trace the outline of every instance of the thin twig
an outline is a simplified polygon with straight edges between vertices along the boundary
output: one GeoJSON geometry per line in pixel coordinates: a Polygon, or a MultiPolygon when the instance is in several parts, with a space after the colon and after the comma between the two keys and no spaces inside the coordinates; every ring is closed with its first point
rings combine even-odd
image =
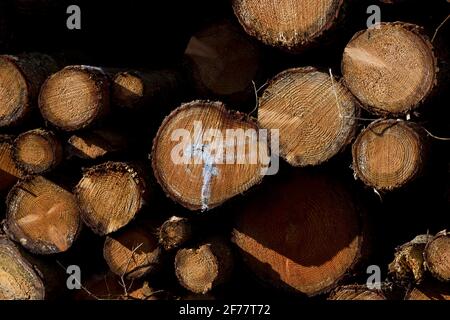
{"type": "Polygon", "coordinates": [[[134,255],[139,248],[144,244],[142,243],[140,243],[137,247],[132,250],[131,255],[127,262],[127,264],[125,270],[121,276],[120,275],[120,280],[119,284],[121,285],[124,290],[125,297],[127,297],[129,296],[128,292],[131,288],[131,286],[133,283],[133,281],[131,281],[131,285],[127,288],[124,277],[127,275],[129,266],[134,257],[134,255]]]}
{"type": "Polygon", "coordinates": [[[383,203],[383,199],[382,196],[379,191],[375,188],[373,188],[374,193],[379,197],[381,203],[383,203]]]}
{"type": "Polygon", "coordinates": [[[252,79],[252,83],[255,95],[255,107],[249,114],[250,117],[255,111],[257,111],[259,105],[258,90],[256,87],[256,85],[254,81],[252,79]]]}
{"type": "MultiPolygon", "coordinates": [[[[335,86],[333,73],[332,75],[332,70],[333,69],[329,68],[329,72],[332,85],[333,90],[335,97],[337,105],[339,109],[339,114],[340,112],[341,107],[337,92],[335,86]]],[[[343,116],[340,114],[338,115],[342,118],[343,116]]]]}
{"type": "Polygon", "coordinates": [[[430,137],[431,137],[437,140],[446,141],[450,141],[450,138],[440,137],[436,136],[431,133],[426,129],[424,127],[424,129],[430,137]]]}
{"type": "Polygon", "coordinates": [[[256,90],[258,94],[264,87],[266,87],[268,83],[268,82],[267,80],[265,83],[256,90]]]}
{"type": "Polygon", "coordinates": [[[443,21],[437,28],[438,29],[436,29],[431,41],[433,43],[439,31],[450,18],[450,15],[448,15],[443,21]]]}
{"type": "Polygon", "coordinates": [[[338,108],[339,112],[339,117],[342,118],[353,119],[363,121],[374,121],[379,119],[377,119],[364,118],[349,116],[343,116],[341,113],[341,107],[339,99],[336,88],[335,87],[334,76],[333,76],[331,68],[329,68],[329,72],[333,90],[338,108]]]}
{"type": "Polygon", "coordinates": [[[110,291],[110,290],[106,276],[104,276],[104,280],[106,288],[108,293],[108,297],[111,297],[112,295],[110,291]]]}
{"type": "Polygon", "coordinates": [[[369,128],[370,131],[376,135],[381,137],[382,135],[383,137],[384,133],[398,124],[400,120],[398,120],[392,123],[388,126],[382,129],[381,132],[376,132],[374,127],[369,128]]]}
{"type": "MultiPolygon", "coordinates": [[[[90,296],[97,300],[105,300],[101,298],[100,298],[87,289],[87,288],[83,286],[79,280],[75,278],[76,283],[90,296]]],[[[59,260],[56,260],[57,264],[65,271],[67,271],[67,268],[62,265],[59,260]]]]}
{"type": "Polygon", "coordinates": [[[128,287],[127,291],[131,290],[132,287],[134,283],[134,279],[131,279],[130,284],[128,287]]]}

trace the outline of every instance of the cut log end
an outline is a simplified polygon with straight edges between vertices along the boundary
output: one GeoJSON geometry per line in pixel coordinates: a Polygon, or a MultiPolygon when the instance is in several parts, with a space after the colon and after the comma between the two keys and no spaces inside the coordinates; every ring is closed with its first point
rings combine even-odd
{"type": "Polygon", "coordinates": [[[73,195],[55,184],[40,176],[36,176],[31,178],[27,178],[17,183],[10,192],[7,199],[7,211],[6,222],[4,226],[6,233],[14,240],[30,251],[37,254],[52,254],[67,251],[75,240],[81,227],[79,208],[73,195]]]}
{"type": "Polygon", "coordinates": [[[431,241],[429,241],[426,247],[424,256],[427,268],[434,277],[439,280],[445,282],[450,282],[450,233],[443,231],[435,236],[431,241]]]}
{"type": "Polygon", "coordinates": [[[26,77],[16,63],[14,57],[4,56],[0,56],[0,127],[5,127],[16,123],[27,114],[31,101],[29,101],[29,90],[26,77]]]}
{"type": "Polygon", "coordinates": [[[146,184],[141,176],[132,165],[119,162],[108,162],[91,168],[86,171],[75,189],[75,193],[78,199],[84,222],[96,233],[100,235],[105,235],[113,232],[128,224],[142,207],[146,197],[146,184]]]}
{"type": "Polygon", "coordinates": [[[129,109],[133,109],[141,104],[144,97],[145,91],[145,84],[143,79],[137,74],[129,72],[119,72],[114,76],[113,83],[113,100],[118,106],[123,107],[129,109]]]}
{"type": "Polygon", "coordinates": [[[357,177],[358,177],[367,185],[381,191],[393,190],[404,186],[416,179],[422,172],[425,166],[427,155],[425,137],[420,126],[406,121],[394,120],[379,120],[371,124],[364,130],[360,133],[353,146],[353,168],[357,177]]]}
{"type": "Polygon", "coordinates": [[[45,296],[45,291],[43,282],[34,270],[32,265],[24,258],[14,243],[6,239],[6,237],[0,235],[0,300],[43,300],[45,296]]]}
{"type": "Polygon", "coordinates": [[[182,249],[177,252],[175,259],[175,268],[177,277],[181,285],[192,292],[197,293],[206,294],[218,285],[222,284],[228,280],[233,266],[232,254],[230,248],[220,240],[215,240],[208,243],[204,244],[196,248],[182,249]]]}
{"type": "Polygon", "coordinates": [[[133,227],[116,234],[108,236],[105,241],[103,253],[105,259],[112,272],[119,276],[131,279],[137,279],[157,270],[160,266],[161,258],[161,248],[159,247],[157,237],[152,234],[151,230],[146,230],[143,228],[133,227]]]}
{"type": "Polygon", "coordinates": [[[279,178],[255,196],[250,198],[240,208],[233,232],[233,241],[238,247],[248,268],[264,282],[276,287],[312,296],[324,293],[334,288],[350,273],[354,270],[365,256],[367,248],[367,233],[364,209],[357,205],[354,198],[344,185],[326,175],[301,171],[295,171],[283,179],[279,178]]]}
{"type": "Polygon", "coordinates": [[[32,53],[15,56],[10,56],[4,55],[0,56],[0,127],[8,127],[20,125],[29,117],[34,106],[41,86],[44,81],[51,73],[56,71],[57,67],[57,63],[50,57],[44,54],[32,53]]]}
{"type": "Polygon", "coordinates": [[[82,159],[93,160],[105,157],[115,153],[124,152],[129,146],[129,141],[124,135],[112,130],[99,130],[101,129],[83,132],[72,135],[67,141],[69,155],[78,157],[82,159]]]}
{"type": "Polygon", "coordinates": [[[188,219],[184,218],[176,217],[172,217],[172,218],[164,222],[160,229],[159,241],[165,250],[170,250],[178,248],[184,244],[191,239],[192,235],[192,226],[188,219]]]}
{"type": "Polygon", "coordinates": [[[32,174],[40,174],[52,170],[62,161],[63,153],[63,149],[59,140],[53,132],[41,129],[36,129],[34,130],[28,131],[18,136],[14,142],[14,159],[19,167],[23,169],[26,172],[32,174]]]}
{"type": "Polygon", "coordinates": [[[361,285],[349,285],[347,286],[339,287],[333,291],[330,295],[328,299],[331,300],[388,300],[382,291],[383,290],[371,289],[367,288],[367,286],[361,285]]]}
{"type": "Polygon", "coordinates": [[[171,198],[191,210],[207,210],[216,207],[232,197],[244,192],[254,185],[260,182],[268,165],[264,163],[259,155],[263,154],[268,155],[268,141],[257,141],[256,137],[258,128],[256,124],[242,115],[227,111],[223,104],[204,101],[195,101],[183,105],[171,113],[163,122],[154,141],[152,153],[152,165],[155,176],[162,187],[171,198]]]}
{"type": "Polygon", "coordinates": [[[258,114],[258,121],[261,127],[269,129],[279,130],[280,136],[280,154],[290,165],[299,166],[318,165],[328,160],[349,144],[355,133],[359,109],[358,104],[349,91],[337,81],[332,79],[328,74],[320,72],[313,68],[307,67],[286,70],[275,77],[265,91],[261,99],[258,114]]]}
{"type": "Polygon", "coordinates": [[[243,27],[250,35],[254,36],[266,44],[291,51],[299,51],[322,35],[324,32],[332,27],[338,16],[342,5],[343,0],[309,0],[305,1],[293,0],[284,1],[266,0],[233,0],[233,7],[235,14],[243,27]]]}
{"type": "Polygon", "coordinates": [[[109,108],[109,81],[106,75],[100,70],[95,68],[82,66],[69,66],[54,74],[46,81],[42,87],[39,99],[39,106],[43,117],[55,126],[63,130],[72,131],[90,126],[107,112],[109,108]]]}
{"type": "Polygon", "coordinates": [[[342,72],[346,84],[350,90],[370,112],[382,115],[400,115],[405,114],[418,107],[430,94],[436,83],[438,69],[431,42],[426,37],[422,35],[420,27],[413,25],[401,23],[384,23],[378,28],[370,29],[356,34],[345,49],[342,64],[342,72]]]}
{"type": "Polygon", "coordinates": [[[170,109],[186,94],[188,86],[184,74],[178,70],[174,69],[164,69],[145,72],[139,71],[129,71],[119,72],[114,75],[112,83],[112,103],[123,110],[128,111],[143,111],[153,117],[159,118],[169,106],[170,109]]]}

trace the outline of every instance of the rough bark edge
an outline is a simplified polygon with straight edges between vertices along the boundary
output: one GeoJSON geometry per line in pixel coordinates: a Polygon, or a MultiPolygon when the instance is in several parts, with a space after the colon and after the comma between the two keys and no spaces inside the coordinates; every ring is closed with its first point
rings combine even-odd
{"type": "Polygon", "coordinates": [[[61,142],[54,132],[47,130],[39,128],[40,129],[34,129],[23,133],[16,137],[14,141],[14,145],[16,147],[18,141],[24,136],[28,134],[36,135],[44,138],[45,140],[53,142],[55,159],[51,163],[48,168],[41,171],[34,171],[29,169],[27,165],[22,162],[19,158],[18,149],[14,146],[13,153],[13,159],[15,163],[21,170],[30,174],[34,174],[38,175],[40,174],[44,174],[54,169],[62,162],[63,158],[63,148],[61,142]]]}
{"type": "MultiPolygon", "coordinates": [[[[357,119],[360,115],[361,111],[361,104],[346,86],[343,82],[343,79],[336,79],[335,84],[341,85],[349,94],[353,98],[355,106],[354,107],[354,116],[347,119],[345,126],[350,129],[346,138],[344,142],[338,151],[332,156],[322,162],[318,162],[314,164],[304,165],[292,162],[286,159],[286,154],[280,150],[279,155],[287,162],[292,166],[297,167],[313,167],[319,165],[324,164],[328,162],[333,158],[343,152],[356,138],[356,134],[358,130],[359,123],[358,123],[357,119]],[[353,124],[349,123],[353,120],[353,124]]],[[[269,88],[277,82],[283,79],[287,74],[296,73],[301,73],[305,74],[314,72],[325,73],[325,72],[316,67],[310,66],[305,67],[300,67],[290,68],[283,71],[279,73],[268,82],[266,87],[258,103],[258,110],[266,98],[266,93],[269,88]]],[[[258,119],[258,126],[260,126],[258,119]]],[[[342,120],[345,121],[345,118],[342,120]]]]}
{"type": "Polygon", "coordinates": [[[43,279],[44,280],[36,266],[31,263],[23,254],[19,247],[13,242],[8,239],[5,235],[0,234],[0,245],[5,248],[9,248],[9,252],[14,256],[21,258],[17,260],[24,269],[27,269],[27,271],[36,281],[35,285],[40,288],[38,293],[39,295],[38,299],[43,301],[46,297],[46,290],[43,279]]]}
{"type": "Polygon", "coordinates": [[[15,137],[14,135],[6,134],[0,134],[0,143],[6,143],[12,145],[13,141],[14,141],[15,137]]]}
{"type": "Polygon", "coordinates": [[[395,248],[394,258],[392,262],[388,266],[388,277],[394,281],[402,286],[405,286],[411,283],[419,284],[423,281],[425,274],[425,269],[424,265],[417,276],[410,270],[409,265],[405,265],[401,266],[403,270],[399,270],[396,268],[397,264],[397,260],[405,249],[409,247],[415,247],[421,251],[421,256],[423,256],[423,252],[427,243],[431,239],[431,235],[424,234],[422,235],[417,235],[414,239],[395,248]],[[420,248],[421,245],[424,248],[420,248]]]}
{"type": "Polygon", "coordinates": [[[362,300],[360,299],[336,299],[337,294],[341,291],[353,291],[353,293],[357,294],[365,292],[370,292],[377,295],[378,296],[384,300],[388,300],[383,290],[384,289],[371,289],[364,285],[352,284],[354,285],[348,285],[340,286],[336,288],[331,291],[327,300],[353,300],[351,301],[362,300]]]}
{"type": "Polygon", "coordinates": [[[102,117],[108,113],[110,108],[110,79],[103,69],[96,67],[81,65],[71,65],[73,66],[68,66],[53,74],[42,84],[38,99],[38,106],[43,118],[54,127],[60,130],[70,132],[91,127],[102,117]],[[89,121],[69,128],[64,125],[57,125],[48,120],[47,121],[46,112],[42,107],[42,98],[43,89],[46,88],[48,82],[61,72],[65,72],[66,71],[76,71],[86,73],[95,84],[97,104],[96,102],[97,107],[94,114],[89,121]]]}
{"type": "MultiPolygon", "coordinates": [[[[435,95],[438,89],[438,81],[440,77],[439,71],[440,71],[438,58],[435,51],[436,51],[427,34],[425,33],[424,28],[418,25],[410,23],[397,21],[398,22],[383,22],[379,24],[382,26],[388,25],[393,26],[399,26],[417,35],[430,50],[433,58],[434,78],[433,84],[427,94],[419,101],[404,111],[400,112],[393,112],[384,110],[364,103],[355,95],[353,96],[365,110],[373,114],[384,118],[393,117],[400,117],[406,115],[420,107],[428,100],[435,95]]],[[[369,28],[359,31],[348,41],[347,46],[352,42],[367,31],[371,32],[369,28]]],[[[347,89],[351,92],[351,91],[345,82],[345,77],[343,76],[342,80],[347,89]]],[[[341,64],[341,73],[343,74],[343,58],[341,64]]]]}
{"type": "MultiPolygon", "coordinates": [[[[5,219],[1,223],[1,228],[5,234],[8,238],[24,247],[28,251],[34,254],[41,255],[49,255],[57,253],[62,253],[58,250],[41,241],[37,241],[33,239],[27,239],[27,245],[22,244],[20,240],[10,231],[11,227],[10,225],[11,207],[11,199],[17,195],[18,189],[26,190],[22,185],[42,176],[38,175],[27,175],[22,178],[18,180],[16,184],[11,188],[6,198],[6,209],[5,211],[6,215],[5,219]]],[[[81,209],[77,203],[79,211],[79,215],[76,228],[78,230],[74,234],[71,242],[72,246],[77,239],[81,232],[82,228],[81,209]]],[[[52,183],[53,182],[44,177],[41,177],[52,183]]],[[[65,191],[71,193],[63,188],[62,188],[65,191]]],[[[18,230],[18,227],[13,227],[18,230]]],[[[56,185],[61,188],[59,185],[55,184],[56,185]]],[[[20,230],[21,234],[23,232],[20,230]]],[[[69,246],[68,250],[71,248],[69,246]]]]}
{"type": "Polygon", "coordinates": [[[427,243],[423,254],[424,258],[424,263],[426,268],[434,278],[442,282],[446,283],[450,283],[450,278],[448,279],[443,278],[437,273],[436,273],[434,269],[430,267],[431,265],[429,262],[428,251],[430,244],[435,240],[442,237],[450,237],[450,232],[447,232],[447,230],[443,230],[443,231],[438,232],[433,238],[429,239],[427,243]]]}
{"type": "Polygon", "coordinates": [[[167,251],[169,251],[174,249],[178,249],[191,240],[193,236],[193,226],[190,220],[183,217],[174,216],[164,222],[159,229],[159,238],[158,240],[160,245],[167,251]],[[167,228],[172,226],[172,224],[177,224],[175,225],[181,224],[185,225],[187,229],[186,233],[182,239],[178,241],[174,241],[169,237],[167,235],[167,228]]]}
{"type": "Polygon", "coordinates": [[[301,41],[296,40],[294,43],[290,43],[274,42],[244,23],[241,12],[235,3],[235,0],[232,0],[232,6],[234,14],[242,27],[246,33],[262,42],[263,43],[269,46],[279,48],[285,51],[293,53],[301,53],[305,49],[314,44],[332,30],[335,23],[339,20],[339,16],[343,13],[344,0],[340,0],[337,4],[337,8],[336,13],[332,17],[316,34],[312,35],[309,39],[301,41]]]}
{"type": "Polygon", "coordinates": [[[16,127],[29,120],[37,107],[40,88],[47,77],[58,69],[58,63],[49,55],[41,53],[31,52],[33,53],[25,53],[17,55],[2,55],[2,57],[14,66],[21,76],[26,84],[25,93],[26,102],[12,118],[5,124],[0,123],[0,127],[16,127]]]}
{"type": "Polygon", "coordinates": [[[189,248],[183,248],[178,251],[175,257],[174,264],[175,271],[176,277],[180,285],[191,292],[196,294],[200,294],[204,295],[210,292],[219,286],[227,282],[230,278],[234,269],[234,264],[235,264],[233,252],[227,242],[223,239],[217,238],[212,239],[208,240],[189,248]],[[198,251],[202,246],[207,246],[214,257],[217,265],[217,274],[215,279],[211,284],[211,288],[207,288],[201,292],[195,292],[190,289],[184,282],[179,273],[177,265],[178,258],[178,254],[184,251],[198,251]]]}
{"type": "MultiPolygon", "coordinates": [[[[15,136],[13,135],[4,134],[0,134],[0,144],[5,144],[9,145],[6,147],[9,148],[11,152],[13,156],[14,151],[14,142],[15,136]]],[[[24,174],[23,170],[16,165],[16,169],[19,171],[21,176],[23,177],[24,174]]],[[[5,193],[9,192],[10,189],[6,188],[5,190],[0,190],[0,194],[4,192],[5,193]]],[[[12,155],[12,160],[14,163],[15,164],[13,157],[12,155]]],[[[17,176],[17,180],[20,180],[19,176],[18,178],[17,176]]],[[[15,182],[11,185],[14,186],[15,182]]]]}
{"type": "MultiPolygon", "coordinates": [[[[206,100],[196,100],[186,103],[184,103],[179,107],[174,110],[163,120],[153,141],[151,153],[149,157],[153,171],[156,180],[163,190],[165,195],[173,201],[192,211],[201,211],[201,205],[194,205],[180,199],[175,195],[172,195],[169,191],[158,171],[157,168],[155,153],[158,146],[158,141],[163,130],[166,125],[181,112],[200,104],[208,105],[208,107],[214,108],[223,113],[227,117],[234,121],[243,122],[252,126],[256,129],[259,128],[255,119],[248,115],[237,111],[228,110],[223,102],[206,100]]],[[[217,203],[208,206],[208,211],[218,207],[240,194],[243,194],[253,187],[261,183],[263,179],[263,175],[258,175],[258,178],[246,184],[242,189],[242,191],[238,192],[234,195],[217,203]]],[[[268,145],[269,152],[271,149],[269,143],[268,145]]]]}
{"type": "MultiPolygon", "coordinates": [[[[145,205],[146,201],[150,196],[148,187],[148,183],[145,179],[142,171],[139,166],[131,163],[109,161],[83,170],[83,174],[81,180],[74,188],[73,193],[80,208],[81,220],[95,233],[99,235],[107,235],[106,231],[103,227],[96,223],[91,221],[84,207],[81,203],[79,192],[79,185],[82,180],[89,177],[109,172],[130,172],[133,179],[139,188],[141,196],[139,206],[134,217],[133,216],[127,224],[134,220],[139,211],[141,211],[145,205]]],[[[114,232],[124,227],[125,225],[121,227],[109,233],[114,232]]]]}
{"type": "Polygon", "coordinates": [[[378,191],[391,191],[403,188],[421,176],[426,169],[426,162],[429,155],[429,148],[427,144],[427,135],[425,130],[419,125],[415,123],[399,119],[380,119],[371,123],[361,131],[352,146],[352,168],[354,172],[354,177],[359,179],[366,185],[375,189],[378,191]],[[416,135],[420,144],[419,147],[421,147],[419,150],[420,159],[419,166],[413,175],[402,183],[393,185],[394,186],[380,188],[374,185],[363,176],[360,173],[359,166],[357,163],[357,153],[362,137],[366,132],[370,131],[380,123],[386,123],[388,126],[401,125],[408,130],[416,135]]]}

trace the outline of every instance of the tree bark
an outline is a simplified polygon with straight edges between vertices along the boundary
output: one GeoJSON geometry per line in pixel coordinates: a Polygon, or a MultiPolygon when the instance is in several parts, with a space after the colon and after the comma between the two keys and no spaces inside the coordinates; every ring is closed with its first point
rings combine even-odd
{"type": "Polygon", "coordinates": [[[4,235],[0,235],[0,300],[43,300],[45,296],[45,284],[36,272],[32,264],[24,257],[15,244],[7,239],[4,235]]]}
{"type": "Polygon", "coordinates": [[[151,157],[153,170],[158,182],[169,197],[180,204],[191,210],[208,210],[218,206],[227,200],[246,191],[251,187],[260,182],[267,169],[267,165],[261,159],[261,153],[268,155],[268,143],[264,141],[257,141],[257,125],[250,119],[243,114],[227,111],[221,102],[194,101],[183,105],[168,115],[161,125],[154,141],[151,157]]]}
{"type": "Polygon", "coordinates": [[[31,116],[31,112],[36,105],[40,87],[45,80],[49,75],[57,70],[57,64],[50,56],[34,53],[15,56],[1,55],[0,58],[0,128],[16,126],[22,123],[31,116]]]}
{"type": "Polygon", "coordinates": [[[0,135],[0,193],[7,192],[17,181],[17,180],[23,176],[23,172],[16,164],[13,159],[13,143],[14,137],[9,135],[0,135]]]}
{"type": "Polygon", "coordinates": [[[379,28],[364,30],[355,34],[345,49],[342,62],[342,73],[346,85],[368,111],[383,116],[399,116],[407,114],[418,108],[433,93],[438,81],[438,72],[437,59],[433,51],[433,46],[421,27],[411,24],[397,22],[395,23],[382,23],[379,28]]]}
{"type": "Polygon", "coordinates": [[[0,300],[54,300],[63,296],[65,285],[64,272],[61,272],[52,262],[37,258],[30,255],[25,252],[13,242],[9,240],[6,236],[0,234],[0,300]]]}
{"type": "Polygon", "coordinates": [[[14,140],[14,159],[18,167],[30,174],[41,174],[52,170],[60,164],[63,158],[63,148],[59,139],[54,132],[43,129],[34,129],[21,134],[14,140]]]}
{"type": "Polygon", "coordinates": [[[190,248],[180,249],[177,253],[175,259],[175,269],[177,277],[181,285],[190,291],[196,293],[206,294],[217,286],[226,282],[229,278],[233,269],[234,263],[232,253],[226,242],[221,239],[215,238],[195,248],[190,248]]]}
{"type": "Polygon", "coordinates": [[[269,84],[260,100],[258,115],[258,121],[261,128],[278,129],[280,134],[280,156],[293,166],[304,166],[317,165],[325,162],[342,150],[349,144],[355,135],[357,122],[356,118],[359,114],[359,105],[348,90],[337,81],[333,80],[330,75],[321,72],[311,67],[289,69],[277,75],[269,84]]]}
{"type": "Polygon", "coordinates": [[[368,255],[368,223],[365,208],[358,203],[357,199],[341,181],[323,173],[296,170],[275,178],[271,184],[261,188],[258,194],[251,195],[239,206],[232,237],[233,241],[237,246],[247,267],[262,281],[275,287],[310,296],[314,296],[332,290],[357,269],[368,255]]]}
{"type": "Polygon", "coordinates": [[[394,260],[390,263],[388,268],[390,277],[395,281],[401,284],[409,285],[411,283],[419,283],[423,280],[425,273],[424,258],[423,256],[426,244],[431,238],[431,236],[425,235],[419,235],[411,241],[403,245],[396,249],[394,260]]]}
{"type": "Polygon", "coordinates": [[[24,247],[31,252],[37,254],[52,254],[67,251],[76,239],[79,233],[81,226],[80,211],[75,198],[72,194],[50,181],[40,176],[28,177],[18,182],[10,191],[7,198],[7,206],[6,219],[3,226],[6,234],[13,240],[20,243],[24,247]]]}
{"type": "Polygon", "coordinates": [[[54,126],[65,131],[73,131],[91,126],[97,122],[109,112],[110,106],[110,81],[105,71],[100,68],[87,66],[68,66],[48,78],[43,85],[39,97],[39,105],[42,116],[54,126]]]}
{"type": "Polygon", "coordinates": [[[429,150],[425,131],[418,125],[411,122],[400,120],[379,120],[372,123],[364,130],[359,135],[353,145],[353,168],[356,176],[362,180],[365,184],[380,191],[387,191],[397,189],[405,186],[413,181],[423,173],[428,157],[429,150]]]}
{"type": "Polygon", "coordinates": [[[79,205],[81,209],[83,221],[98,235],[106,235],[118,230],[128,224],[142,208],[149,197],[151,191],[143,173],[137,165],[120,162],[107,162],[90,168],[85,171],[74,192],[77,197],[79,205]]]}

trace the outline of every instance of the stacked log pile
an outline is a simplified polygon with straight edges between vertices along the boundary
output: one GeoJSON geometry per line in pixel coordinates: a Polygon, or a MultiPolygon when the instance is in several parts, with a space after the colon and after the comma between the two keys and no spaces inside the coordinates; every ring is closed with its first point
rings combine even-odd
{"type": "MultiPolygon", "coordinates": [[[[55,14],[56,1],[13,1],[0,5],[0,299],[129,299],[138,300],[254,297],[275,298],[280,294],[293,299],[354,300],[450,300],[450,113],[448,106],[448,25],[445,20],[450,4],[443,0],[429,5],[427,21],[418,16],[423,7],[413,1],[379,0],[384,21],[367,29],[367,7],[370,1],[332,0],[231,0],[222,5],[219,14],[205,4],[191,4],[195,19],[178,21],[180,33],[163,60],[160,52],[143,64],[141,54],[99,59],[105,52],[94,45],[100,26],[82,32],[88,46],[74,49],[83,53],[79,57],[65,41],[55,50],[60,30],[55,30],[55,40],[48,50],[26,39],[23,19],[55,14]]],[[[146,43],[136,32],[154,34],[154,30],[134,30],[132,23],[108,46],[127,51],[122,39],[129,35],[146,43]]],[[[167,7],[161,4],[162,21],[167,7]]]]}

